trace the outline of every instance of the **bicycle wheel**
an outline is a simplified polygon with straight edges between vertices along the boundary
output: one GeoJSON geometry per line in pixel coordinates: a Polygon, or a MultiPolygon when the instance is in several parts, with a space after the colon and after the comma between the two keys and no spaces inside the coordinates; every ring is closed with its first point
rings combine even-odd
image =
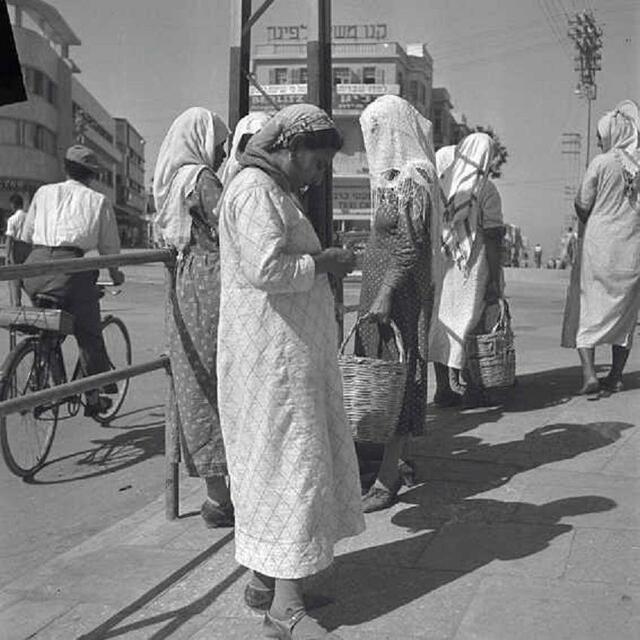
{"type": "MultiPolygon", "coordinates": [[[[22,477],[29,477],[44,465],[52,444],[58,419],[59,404],[52,403],[51,405],[25,410],[0,418],[0,442],[4,459],[10,470],[15,474],[22,477]]],[[[39,342],[37,338],[27,338],[18,344],[14,350],[9,353],[2,366],[3,375],[0,381],[0,401],[23,396],[32,392],[49,388],[55,384],[49,362],[43,362],[39,355],[39,342]]]]}
{"type": "MultiPolygon", "coordinates": [[[[102,333],[111,369],[120,369],[131,365],[132,357],[131,343],[128,331],[123,321],[113,316],[106,316],[102,322],[102,333]]],[[[107,393],[101,390],[101,395],[108,397],[112,403],[111,407],[106,411],[93,417],[98,422],[104,424],[114,419],[124,402],[129,386],[129,379],[116,383],[117,393],[107,393]]]]}

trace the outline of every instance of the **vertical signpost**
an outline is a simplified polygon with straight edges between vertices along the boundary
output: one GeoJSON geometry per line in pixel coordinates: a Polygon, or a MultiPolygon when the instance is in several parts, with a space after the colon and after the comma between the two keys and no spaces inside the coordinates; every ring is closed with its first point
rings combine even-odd
{"type": "Polygon", "coordinates": [[[250,69],[250,28],[246,28],[249,24],[251,16],[252,0],[232,0],[231,4],[229,88],[228,119],[230,130],[234,129],[239,119],[248,114],[249,110],[249,83],[247,75],[250,69]]]}
{"type": "MultiPolygon", "coordinates": [[[[331,0],[307,0],[310,16],[307,45],[307,98],[310,103],[318,105],[331,116],[332,112],[332,65],[331,42],[331,0]],[[314,13],[318,14],[317,19],[313,19],[314,13]]],[[[332,167],[328,167],[324,182],[321,186],[311,188],[308,194],[309,212],[324,247],[331,246],[333,242],[332,197],[332,167]]]]}

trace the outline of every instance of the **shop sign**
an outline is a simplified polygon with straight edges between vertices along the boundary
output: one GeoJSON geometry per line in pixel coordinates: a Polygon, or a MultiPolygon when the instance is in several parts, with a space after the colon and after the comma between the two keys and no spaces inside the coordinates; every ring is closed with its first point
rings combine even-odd
{"type": "MultiPolygon", "coordinates": [[[[346,109],[361,110],[379,96],[388,94],[399,95],[401,87],[397,84],[339,84],[334,87],[333,107],[337,109],[346,109]]],[[[307,101],[307,84],[289,84],[287,85],[264,85],[263,89],[279,107],[307,101]]],[[[249,91],[252,108],[270,107],[273,105],[254,87],[250,87],[249,91]]]]}
{"type": "Polygon", "coordinates": [[[333,208],[336,215],[342,214],[361,215],[368,218],[370,214],[371,204],[370,190],[368,185],[360,186],[342,186],[334,183],[333,188],[333,208]]]}
{"type": "MultiPolygon", "coordinates": [[[[332,30],[332,36],[334,40],[378,41],[385,41],[388,37],[388,27],[385,23],[365,24],[333,25],[332,30]]],[[[307,26],[303,24],[298,25],[279,25],[267,27],[267,42],[295,42],[307,40],[307,26]]]]}

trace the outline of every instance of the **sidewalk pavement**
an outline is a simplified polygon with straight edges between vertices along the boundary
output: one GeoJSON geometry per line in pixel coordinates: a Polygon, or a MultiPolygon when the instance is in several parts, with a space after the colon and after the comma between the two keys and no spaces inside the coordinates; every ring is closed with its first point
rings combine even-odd
{"type": "MultiPolygon", "coordinates": [[[[368,515],[366,533],[339,544],[335,566],[309,583],[309,589],[334,601],[313,613],[347,640],[539,640],[637,640],[640,636],[640,374],[633,365],[627,380],[629,391],[593,402],[570,396],[580,375],[575,366],[525,373],[503,407],[470,411],[433,411],[428,435],[411,443],[410,452],[417,465],[421,484],[402,493],[399,503],[388,511],[368,515]]],[[[59,639],[146,638],[250,640],[261,638],[260,617],[244,606],[241,596],[248,573],[234,562],[232,530],[206,530],[197,512],[204,493],[199,482],[183,480],[180,520],[166,522],[162,498],[0,590],[0,637],[4,639],[59,639]]]]}

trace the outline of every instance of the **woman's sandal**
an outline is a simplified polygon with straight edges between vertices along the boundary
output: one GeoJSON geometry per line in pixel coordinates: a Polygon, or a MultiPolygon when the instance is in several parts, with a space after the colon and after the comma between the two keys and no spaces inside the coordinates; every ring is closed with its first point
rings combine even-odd
{"type": "MultiPolygon", "coordinates": [[[[266,637],[281,640],[294,640],[293,631],[297,624],[308,615],[304,609],[300,609],[292,614],[287,620],[281,620],[274,617],[267,611],[263,622],[263,632],[266,637]]],[[[294,639],[297,640],[342,640],[339,635],[325,631],[321,636],[316,633],[312,635],[302,635],[294,639]]]]}
{"type": "Polygon", "coordinates": [[[362,508],[364,513],[370,513],[386,509],[392,506],[397,500],[397,495],[402,481],[400,479],[393,491],[384,487],[374,484],[362,498],[362,508]]]}
{"type": "Polygon", "coordinates": [[[234,509],[231,504],[223,506],[217,505],[208,499],[202,504],[201,511],[201,516],[208,528],[220,528],[233,527],[235,523],[234,513],[234,509]]]}
{"type": "Polygon", "coordinates": [[[612,378],[609,376],[607,376],[600,381],[600,386],[602,390],[611,393],[616,393],[621,391],[624,389],[624,385],[622,379],[618,378],[612,378]]]}
{"type": "Polygon", "coordinates": [[[262,611],[266,611],[271,607],[276,590],[265,587],[261,588],[249,583],[245,586],[244,595],[244,601],[250,608],[262,611]]]}

